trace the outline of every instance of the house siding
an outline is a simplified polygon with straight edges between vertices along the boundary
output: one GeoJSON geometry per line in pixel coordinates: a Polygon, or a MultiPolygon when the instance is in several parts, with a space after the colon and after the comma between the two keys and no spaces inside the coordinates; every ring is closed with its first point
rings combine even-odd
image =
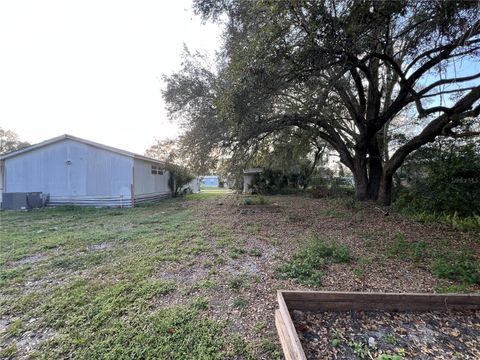
{"type": "Polygon", "coordinates": [[[95,147],[69,139],[65,139],[25,153],[4,160],[4,192],[41,192],[50,194],[50,205],[69,204],[100,206],[129,206],[131,191],[133,158],[95,147]]]}
{"type": "Polygon", "coordinates": [[[172,193],[168,183],[171,173],[164,169],[163,175],[153,174],[151,172],[151,165],[160,166],[156,163],[140,159],[134,159],[134,189],[135,203],[138,203],[171,197],[172,193]]]}

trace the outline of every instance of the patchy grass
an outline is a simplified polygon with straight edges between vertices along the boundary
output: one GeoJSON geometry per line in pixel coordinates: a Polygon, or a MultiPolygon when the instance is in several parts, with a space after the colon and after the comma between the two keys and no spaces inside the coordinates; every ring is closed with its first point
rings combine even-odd
{"type": "Polygon", "coordinates": [[[473,284],[480,283],[480,265],[473,255],[465,253],[458,254],[452,253],[439,255],[434,261],[432,266],[432,270],[435,275],[440,278],[459,281],[468,284],[473,284]]]}
{"type": "Polygon", "coordinates": [[[314,238],[286,264],[278,268],[278,271],[281,276],[294,279],[303,284],[314,286],[320,286],[322,277],[324,273],[325,266],[334,263],[345,263],[350,261],[351,257],[349,249],[345,246],[339,245],[332,242],[328,242],[319,238],[314,238]]]}
{"type": "MultiPolygon", "coordinates": [[[[387,248],[387,254],[392,258],[397,258],[408,261],[427,263],[431,263],[432,272],[437,278],[458,281],[464,284],[473,284],[480,283],[480,266],[475,256],[464,249],[449,249],[448,244],[439,244],[435,247],[421,240],[413,241],[407,241],[403,234],[397,233],[394,238],[387,248]]],[[[456,287],[461,285],[454,285],[456,287]]]]}
{"type": "Polygon", "coordinates": [[[397,233],[394,238],[394,240],[387,249],[387,252],[390,257],[394,257],[417,262],[424,260],[428,255],[431,250],[426,242],[421,240],[413,242],[407,241],[404,235],[400,233],[397,233]]]}
{"type": "Polygon", "coordinates": [[[459,292],[477,291],[479,244],[471,233],[419,224],[393,214],[385,217],[369,206],[336,199],[311,199],[304,196],[264,197],[269,206],[243,206],[240,198],[225,190],[206,190],[201,193],[130,209],[96,209],[69,207],[22,212],[0,212],[0,358],[127,358],[278,359],[281,354],[272,316],[278,289],[321,287],[327,290],[381,290],[459,292]],[[390,234],[401,234],[392,239],[390,234]]]}
{"type": "Polygon", "coordinates": [[[247,300],[243,298],[238,298],[234,300],[234,307],[238,308],[239,310],[243,312],[247,307],[248,305],[248,300],[247,300]]]}
{"type": "MultiPolygon", "coordinates": [[[[179,206],[179,201],[171,200],[156,205],[124,210],[90,209],[67,207],[28,212],[2,212],[0,234],[1,247],[0,260],[0,312],[3,318],[11,319],[5,331],[0,331],[1,356],[24,356],[29,350],[22,347],[20,340],[26,332],[41,334],[47,331],[51,335],[35,348],[36,357],[45,354],[54,358],[72,357],[83,358],[158,358],[181,359],[188,357],[211,359],[222,359],[228,356],[230,340],[223,330],[227,323],[209,318],[205,299],[198,299],[187,306],[173,306],[158,309],[153,305],[167,295],[175,293],[180,283],[155,277],[155,270],[161,267],[192,259],[209,249],[205,232],[189,210],[179,206]]],[[[213,289],[215,284],[211,279],[197,283],[198,290],[213,289]]]]}

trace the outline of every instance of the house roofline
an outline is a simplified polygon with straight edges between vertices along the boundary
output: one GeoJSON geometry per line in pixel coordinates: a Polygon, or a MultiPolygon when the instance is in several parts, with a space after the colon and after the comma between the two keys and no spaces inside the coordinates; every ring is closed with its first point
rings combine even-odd
{"type": "Polygon", "coordinates": [[[0,160],[5,160],[43,147],[60,141],[67,140],[67,139],[85,144],[108,151],[119,154],[136,159],[138,159],[163,165],[165,165],[165,163],[156,159],[151,158],[124,150],[105,145],[81,138],[73,136],[68,134],[65,134],[60,136],[52,138],[36,144],[26,147],[22,149],[5,154],[0,156],[0,160]]]}

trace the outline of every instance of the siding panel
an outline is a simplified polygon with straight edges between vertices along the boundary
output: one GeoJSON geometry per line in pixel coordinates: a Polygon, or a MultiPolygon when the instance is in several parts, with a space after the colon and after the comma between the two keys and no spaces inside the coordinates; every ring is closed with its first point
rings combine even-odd
{"type": "Polygon", "coordinates": [[[61,141],[16,156],[5,160],[5,177],[4,192],[42,192],[50,194],[52,204],[69,203],[87,204],[102,206],[110,206],[117,203],[121,204],[130,202],[130,186],[132,182],[132,175],[133,158],[68,139],[61,141]]]}
{"type": "Polygon", "coordinates": [[[144,160],[136,159],[134,161],[135,166],[134,171],[134,190],[136,202],[139,202],[143,199],[152,198],[151,200],[161,199],[162,198],[171,197],[171,191],[168,185],[168,181],[170,176],[169,172],[165,170],[162,175],[154,174],[151,173],[151,166],[154,165],[158,166],[158,164],[152,163],[144,160]]]}

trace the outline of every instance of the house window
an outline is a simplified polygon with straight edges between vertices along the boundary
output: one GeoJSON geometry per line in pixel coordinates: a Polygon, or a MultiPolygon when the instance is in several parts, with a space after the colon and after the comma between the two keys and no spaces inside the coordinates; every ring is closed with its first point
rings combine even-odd
{"type": "Polygon", "coordinates": [[[153,165],[151,167],[151,174],[158,175],[163,175],[163,168],[162,170],[159,166],[153,165]]]}

